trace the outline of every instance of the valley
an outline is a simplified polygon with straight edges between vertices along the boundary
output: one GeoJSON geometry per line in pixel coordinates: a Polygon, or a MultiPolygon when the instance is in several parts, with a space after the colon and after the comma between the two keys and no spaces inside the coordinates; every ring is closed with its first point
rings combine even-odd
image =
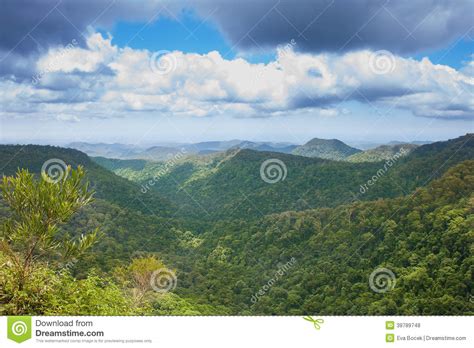
{"type": "MultiPolygon", "coordinates": [[[[0,145],[3,175],[12,177],[21,167],[38,176],[45,161],[53,158],[60,159],[72,167],[83,166],[96,198],[92,205],[85,207],[62,228],[65,235],[76,238],[98,227],[102,233],[97,243],[69,268],[71,276],[88,282],[91,276],[108,279],[119,287],[130,287],[121,275],[138,260],[149,257],[156,258],[177,272],[177,287],[167,294],[151,294],[145,307],[134,308],[135,313],[160,315],[167,314],[210,315],[300,315],[311,312],[338,315],[452,315],[473,313],[473,304],[467,300],[472,292],[474,209],[474,138],[471,133],[455,139],[423,145],[409,145],[403,155],[395,156],[406,145],[398,144],[346,155],[345,161],[234,147],[211,153],[169,157],[165,161],[90,157],[78,150],[49,146],[0,145]],[[396,277],[397,286],[392,291],[382,294],[371,290],[368,281],[370,273],[377,268],[389,269],[396,277]],[[274,182],[262,176],[262,164],[269,159],[280,165],[279,180],[274,182]],[[295,260],[263,295],[254,297],[290,260],[295,260]]],[[[8,207],[0,200],[0,215],[4,220],[9,216],[8,207]]],[[[102,313],[97,308],[82,313],[102,313]]],[[[126,309],[117,308],[117,315],[126,309]]],[[[327,147],[325,153],[335,153],[327,147]]]]}

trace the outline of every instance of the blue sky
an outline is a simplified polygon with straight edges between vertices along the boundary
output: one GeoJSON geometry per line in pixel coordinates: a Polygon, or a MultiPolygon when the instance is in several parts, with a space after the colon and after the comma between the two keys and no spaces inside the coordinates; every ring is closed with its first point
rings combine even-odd
{"type": "MultiPolygon", "coordinates": [[[[239,51],[229,42],[209,19],[199,17],[192,11],[185,11],[178,17],[165,17],[148,25],[143,22],[119,22],[114,25],[112,30],[101,30],[104,35],[110,32],[113,37],[112,42],[121,47],[128,46],[137,49],[146,49],[156,51],[164,49],[169,50],[178,50],[183,52],[204,54],[214,50],[218,51],[223,57],[232,58],[239,56],[239,51]]],[[[455,39],[447,45],[442,47],[427,49],[419,53],[404,55],[419,60],[427,56],[433,63],[447,65],[456,69],[460,68],[472,59],[473,49],[473,44],[467,35],[455,39]]],[[[255,50],[246,54],[246,59],[255,63],[259,62],[267,63],[275,59],[275,49],[264,50],[257,47],[255,50]]]]}
{"type": "MultiPolygon", "coordinates": [[[[112,33],[113,38],[112,42],[120,47],[124,47],[128,46],[137,49],[146,49],[154,51],[164,50],[176,50],[191,53],[198,53],[203,54],[213,51],[218,51],[223,57],[232,59],[240,55],[239,51],[225,38],[215,25],[208,19],[199,17],[192,11],[185,11],[177,17],[166,16],[148,25],[142,22],[125,22],[121,21],[114,25],[112,30],[101,30],[102,34],[112,33]]],[[[276,53],[274,49],[265,50],[258,48],[253,51],[245,54],[246,59],[250,62],[255,63],[267,63],[275,59],[276,53]]]]}
{"type": "Polygon", "coordinates": [[[0,102],[1,142],[65,144],[72,141],[119,142],[142,144],[236,139],[282,141],[301,143],[314,137],[337,138],[347,141],[442,140],[473,132],[474,109],[473,100],[474,83],[472,1],[440,4],[433,0],[424,0],[419,3],[406,2],[403,7],[381,1],[270,1],[234,3],[229,1],[177,2],[162,6],[161,1],[142,1],[140,8],[128,2],[118,2],[106,7],[101,3],[84,5],[66,0],[56,7],[53,1],[32,2],[28,8],[9,7],[0,15],[1,25],[8,27],[10,35],[0,39],[0,102]]]}
{"type": "Polygon", "coordinates": [[[121,21],[114,25],[111,31],[113,38],[113,43],[121,47],[128,46],[137,49],[145,49],[156,51],[164,49],[172,51],[177,50],[189,53],[199,53],[203,54],[215,50],[219,51],[223,55],[227,53],[234,57],[236,52],[232,48],[225,40],[217,28],[208,21],[205,21],[187,10],[178,17],[164,17],[148,25],[142,22],[125,22],[121,21]]]}

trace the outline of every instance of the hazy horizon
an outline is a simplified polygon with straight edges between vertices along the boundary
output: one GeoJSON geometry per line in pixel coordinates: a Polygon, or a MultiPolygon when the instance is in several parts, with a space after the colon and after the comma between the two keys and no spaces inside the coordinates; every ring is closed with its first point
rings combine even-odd
{"type": "Polygon", "coordinates": [[[406,143],[427,142],[431,143],[433,142],[444,141],[460,137],[470,133],[469,131],[465,133],[449,137],[438,138],[399,139],[380,140],[362,139],[348,139],[336,137],[324,137],[314,136],[309,138],[303,142],[298,142],[262,139],[234,138],[211,138],[199,141],[188,142],[172,141],[163,141],[132,143],[118,140],[116,141],[93,141],[89,139],[70,141],[51,141],[45,140],[11,141],[4,141],[0,142],[1,145],[46,145],[64,147],[76,143],[81,143],[93,145],[103,144],[108,145],[123,145],[140,148],[146,148],[154,146],[173,147],[183,145],[187,145],[210,142],[216,142],[247,141],[257,143],[267,143],[283,145],[301,145],[315,138],[330,140],[331,139],[336,139],[355,147],[357,144],[376,145],[383,145],[395,142],[406,143]]]}

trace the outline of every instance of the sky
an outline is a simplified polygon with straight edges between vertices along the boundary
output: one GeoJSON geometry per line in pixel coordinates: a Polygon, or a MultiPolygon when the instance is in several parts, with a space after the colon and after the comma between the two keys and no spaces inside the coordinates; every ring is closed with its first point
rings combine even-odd
{"type": "Polygon", "coordinates": [[[333,0],[254,1],[206,0],[197,1],[47,0],[1,0],[0,7],[0,143],[66,144],[77,141],[146,145],[235,139],[303,143],[315,137],[339,139],[350,142],[376,142],[450,139],[474,131],[474,0],[445,1],[333,0]]]}

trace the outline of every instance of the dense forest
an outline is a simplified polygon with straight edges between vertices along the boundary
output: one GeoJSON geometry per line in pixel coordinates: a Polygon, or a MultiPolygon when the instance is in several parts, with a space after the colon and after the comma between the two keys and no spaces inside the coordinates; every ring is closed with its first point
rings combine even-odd
{"type": "Polygon", "coordinates": [[[426,185],[432,179],[438,177],[450,167],[462,161],[474,158],[474,145],[472,134],[449,141],[425,145],[411,152],[399,153],[399,157],[377,162],[363,163],[352,163],[297,156],[279,153],[259,152],[245,149],[232,151],[205,157],[192,157],[173,162],[159,163],[134,160],[126,161],[95,158],[96,162],[122,176],[137,183],[148,192],[156,192],[177,204],[180,208],[177,214],[185,217],[194,216],[201,220],[209,220],[235,218],[260,218],[262,215],[293,210],[304,210],[322,207],[331,207],[357,200],[373,200],[381,198],[391,198],[408,194],[418,187],[426,185]],[[287,174],[285,179],[270,185],[260,178],[260,166],[268,158],[281,160],[286,168],[287,174]],[[376,183],[372,185],[367,185],[369,179],[376,183]]]}
{"type": "Polygon", "coordinates": [[[194,155],[161,162],[91,158],[79,151],[48,146],[0,146],[3,179],[0,212],[3,226],[0,237],[0,314],[87,314],[156,315],[179,314],[297,315],[317,313],[345,315],[388,314],[411,315],[446,315],[473,314],[474,228],[474,136],[469,134],[457,139],[414,147],[399,157],[359,163],[304,157],[289,154],[235,149],[203,156],[194,155]],[[285,178],[271,185],[261,179],[260,166],[268,158],[281,160],[287,172],[285,178]],[[41,171],[43,164],[50,159],[60,159],[69,165],[59,182],[51,182],[41,171]],[[158,291],[151,281],[158,270],[168,270],[169,289],[158,291]],[[383,278],[373,280],[378,270],[384,271],[383,278]]]}

